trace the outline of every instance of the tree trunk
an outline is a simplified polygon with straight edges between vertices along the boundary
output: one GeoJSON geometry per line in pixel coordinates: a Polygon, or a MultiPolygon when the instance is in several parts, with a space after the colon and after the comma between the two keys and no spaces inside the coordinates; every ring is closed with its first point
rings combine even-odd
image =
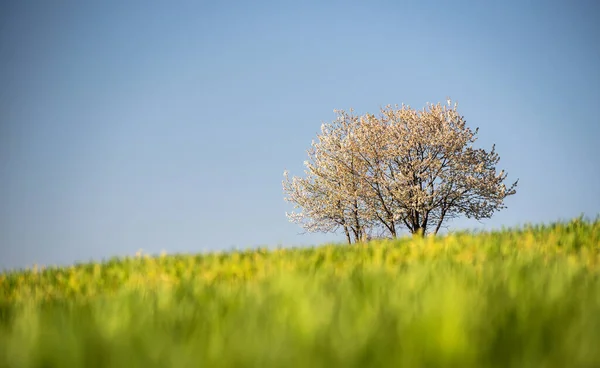
{"type": "Polygon", "coordinates": [[[348,243],[349,244],[351,244],[351,238],[350,233],[348,229],[347,225],[344,225],[344,229],[345,233],[348,243]]]}
{"type": "Polygon", "coordinates": [[[396,232],[395,225],[392,221],[392,226],[389,228],[392,238],[397,238],[397,234],[396,232]]]}

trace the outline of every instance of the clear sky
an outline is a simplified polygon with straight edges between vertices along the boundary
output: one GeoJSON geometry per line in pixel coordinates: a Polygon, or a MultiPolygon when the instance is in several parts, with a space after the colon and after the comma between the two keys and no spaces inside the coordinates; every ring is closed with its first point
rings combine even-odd
{"type": "Polygon", "coordinates": [[[546,223],[585,215],[593,219],[600,211],[600,21],[600,3],[593,1],[306,1],[106,1],[13,1],[0,4],[0,269],[63,264],[134,254],[140,248],[149,253],[200,252],[262,246],[297,246],[344,240],[343,235],[301,234],[302,228],[288,222],[285,213],[293,207],[284,201],[281,184],[284,169],[301,176],[306,153],[322,122],[334,120],[333,109],[355,109],[358,113],[377,112],[381,105],[406,103],[420,109],[428,102],[444,102],[447,96],[456,101],[470,128],[480,127],[478,146],[489,149],[494,142],[501,158],[499,168],[508,171],[508,180],[520,179],[517,194],[507,199],[507,208],[485,221],[456,220],[448,224],[450,229],[491,229],[528,223],[546,223]]]}

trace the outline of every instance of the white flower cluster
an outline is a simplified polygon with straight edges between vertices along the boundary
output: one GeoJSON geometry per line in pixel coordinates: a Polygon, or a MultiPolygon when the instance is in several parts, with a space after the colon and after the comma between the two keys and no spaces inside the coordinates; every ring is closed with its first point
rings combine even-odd
{"type": "Polygon", "coordinates": [[[297,223],[310,232],[334,232],[342,228],[349,243],[361,241],[377,230],[394,238],[402,227],[414,234],[437,233],[444,221],[462,215],[475,219],[488,218],[496,211],[504,207],[504,198],[515,193],[517,181],[507,188],[504,183],[507,174],[502,170],[498,175],[495,167],[500,159],[493,146],[490,152],[472,147],[478,130],[473,131],[466,126],[465,119],[457,113],[457,104],[447,106],[429,104],[422,111],[416,111],[405,105],[382,108],[379,116],[368,114],[358,116],[336,109],[337,118],[331,123],[322,125],[321,132],[308,151],[309,159],[304,162],[306,177],[289,177],[286,170],[283,186],[286,199],[302,212],[286,214],[291,221],[297,223]]]}

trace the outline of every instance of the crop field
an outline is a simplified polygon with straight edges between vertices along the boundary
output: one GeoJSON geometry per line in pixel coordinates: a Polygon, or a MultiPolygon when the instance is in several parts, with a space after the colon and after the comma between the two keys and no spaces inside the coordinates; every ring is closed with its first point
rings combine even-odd
{"type": "Polygon", "coordinates": [[[327,245],[311,248],[236,251],[201,255],[146,255],[62,268],[38,268],[0,273],[0,367],[363,367],[600,367],[600,220],[585,221],[580,218],[569,222],[532,226],[479,234],[460,233],[434,238],[408,238],[355,245],[327,245]]]}

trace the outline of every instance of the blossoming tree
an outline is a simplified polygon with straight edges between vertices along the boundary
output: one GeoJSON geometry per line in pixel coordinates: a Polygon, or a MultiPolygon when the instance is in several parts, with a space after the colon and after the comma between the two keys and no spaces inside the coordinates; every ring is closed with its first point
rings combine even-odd
{"type": "Polygon", "coordinates": [[[489,218],[497,211],[505,207],[503,199],[516,193],[517,180],[508,189],[504,183],[508,175],[503,170],[498,173],[496,167],[500,159],[493,146],[490,151],[473,148],[478,130],[472,131],[457,111],[457,105],[448,101],[447,106],[429,104],[420,112],[404,105],[383,107],[379,116],[368,114],[359,117],[337,110],[338,118],[332,123],[322,125],[321,132],[313,142],[306,163],[305,178],[289,178],[286,171],[283,186],[287,201],[292,202],[299,211],[286,214],[290,220],[301,225],[308,231],[334,232],[342,227],[349,243],[360,241],[377,230],[394,238],[403,227],[413,234],[437,233],[445,221],[462,215],[477,219],[489,218]]]}

